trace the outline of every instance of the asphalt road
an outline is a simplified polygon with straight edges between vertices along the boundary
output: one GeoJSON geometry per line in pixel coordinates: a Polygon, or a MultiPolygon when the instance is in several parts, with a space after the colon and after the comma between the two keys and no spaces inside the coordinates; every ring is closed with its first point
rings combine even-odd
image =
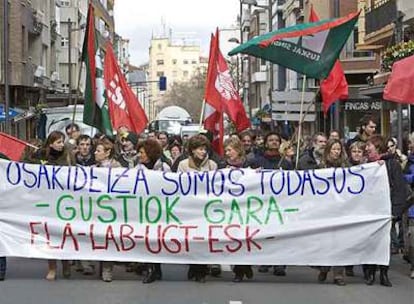
{"type": "Polygon", "coordinates": [[[7,280],[0,282],[0,304],[53,303],[63,304],[70,303],[90,304],[95,303],[104,304],[111,303],[158,304],[165,303],[174,304],[178,303],[205,304],[258,304],[263,303],[294,304],[342,304],[346,303],[355,304],[414,304],[414,281],[409,278],[409,266],[398,256],[393,256],[390,273],[390,279],[393,284],[392,288],[382,287],[377,283],[373,286],[364,285],[360,267],[355,267],[356,276],[346,278],[347,286],[341,287],[332,284],[332,276],[324,285],[316,282],[317,271],[306,267],[288,267],[287,277],[275,277],[271,273],[261,274],[255,268],[255,276],[252,280],[239,283],[232,283],[232,273],[229,268],[225,266],[221,278],[208,277],[206,283],[199,283],[187,281],[186,276],[187,267],[183,265],[163,265],[163,280],[146,285],[141,283],[142,277],[131,273],[126,273],[124,266],[116,265],[114,275],[114,281],[110,283],[103,282],[96,276],[84,276],[73,271],[71,279],[67,280],[62,279],[60,272],[58,279],[50,283],[43,278],[46,274],[47,262],[42,260],[8,258],[7,280]]]}

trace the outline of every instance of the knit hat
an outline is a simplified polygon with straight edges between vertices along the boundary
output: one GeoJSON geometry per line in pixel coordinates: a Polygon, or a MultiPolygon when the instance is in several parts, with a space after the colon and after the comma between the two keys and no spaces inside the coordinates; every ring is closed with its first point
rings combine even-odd
{"type": "Polygon", "coordinates": [[[138,142],[138,135],[136,133],[130,132],[126,132],[121,135],[121,138],[129,141],[133,143],[134,146],[136,146],[138,142]]]}

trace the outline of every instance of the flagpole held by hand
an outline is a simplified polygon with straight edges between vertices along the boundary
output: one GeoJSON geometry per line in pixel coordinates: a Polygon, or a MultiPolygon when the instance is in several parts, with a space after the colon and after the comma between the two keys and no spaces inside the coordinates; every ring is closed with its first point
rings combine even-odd
{"type": "Polygon", "coordinates": [[[297,150],[295,167],[297,167],[299,158],[300,149],[300,145],[302,133],[302,126],[303,120],[302,122],[303,110],[304,99],[306,80],[306,74],[304,74],[302,88],[301,100],[300,113],[299,120],[298,131],[297,150]]]}

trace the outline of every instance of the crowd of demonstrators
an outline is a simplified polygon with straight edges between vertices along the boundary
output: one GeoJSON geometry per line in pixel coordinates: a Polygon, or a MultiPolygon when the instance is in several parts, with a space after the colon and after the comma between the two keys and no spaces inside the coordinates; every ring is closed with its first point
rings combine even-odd
{"type": "MultiPolygon", "coordinates": [[[[376,124],[374,118],[367,116],[361,120],[359,134],[346,143],[338,130],[333,130],[327,135],[323,133],[314,133],[306,148],[302,148],[296,165],[296,143],[291,140],[282,138],[279,133],[272,131],[266,134],[253,130],[245,131],[239,134],[233,133],[224,143],[224,156],[220,156],[211,149],[212,135],[209,131],[185,139],[162,132],[158,133],[150,132],[143,138],[141,134],[136,134],[124,128],[117,129],[117,134],[114,138],[98,133],[93,138],[81,133],[78,125],[70,124],[65,130],[66,135],[58,131],[51,132],[44,143],[38,140],[30,141],[31,146],[26,148],[21,161],[31,163],[71,166],[121,167],[170,172],[212,171],[227,168],[245,168],[273,170],[310,170],[322,168],[335,168],[359,165],[375,161],[385,165],[389,176],[393,223],[400,223],[399,227],[393,225],[391,250],[405,246],[404,256],[411,264],[411,278],[414,278],[414,207],[408,208],[407,198],[408,186],[414,186],[414,133],[409,139],[409,150],[406,156],[396,148],[398,144],[395,138],[386,138],[375,134],[376,124]],[[401,241],[405,235],[405,242],[401,241]]],[[[139,275],[143,275],[142,283],[150,283],[162,279],[161,264],[145,263],[120,263],[126,266],[126,271],[134,271],[139,275]]],[[[325,282],[331,269],[333,273],[333,282],[340,286],[346,285],[345,276],[354,276],[353,268],[359,265],[344,265],[334,267],[320,266],[317,281],[325,282]]],[[[81,261],[74,264],[86,275],[96,274],[96,263],[100,263],[100,275],[103,281],[111,282],[113,278],[113,268],[116,262],[81,261]]],[[[187,275],[189,280],[205,282],[208,275],[219,276],[221,272],[220,265],[200,265],[190,264],[187,275]]],[[[388,276],[388,267],[375,265],[362,265],[365,283],[371,286],[375,281],[376,270],[380,269],[380,283],[386,287],[392,285],[388,276]]],[[[239,282],[253,278],[253,267],[249,265],[234,265],[233,270],[233,282],[239,282]]],[[[287,276],[285,265],[262,265],[258,267],[258,272],[268,272],[272,266],[274,276],[287,276]]],[[[47,280],[55,280],[57,276],[57,260],[48,260],[47,280]]],[[[62,261],[64,278],[69,278],[71,269],[68,261],[62,261]]],[[[0,280],[4,279],[6,267],[5,258],[0,258],[0,280]]]]}

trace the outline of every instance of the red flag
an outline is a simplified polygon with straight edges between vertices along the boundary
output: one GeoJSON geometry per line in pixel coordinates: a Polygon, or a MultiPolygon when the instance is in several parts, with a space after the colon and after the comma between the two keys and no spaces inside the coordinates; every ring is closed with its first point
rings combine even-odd
{"type": "MultiPolygon", "coordinates": [[[[327,78],[323,79],[320,85],[321,94],[322,96],[323,110],[325,117],[329,108],[335,101],[349,98],[348,97],[348,85],[342,68],[339,60],[337,60],[334,65],[330,73],[327,78]]],[[[311,7],[309,19],[310,22],[315,22],[319,21],[319,18],[314,10],[312,5],[311,7]]]]}
{"type": "Polygon", "coordinates": [[[1,132],[0,133],[0,152],[7,156],[9,158],[14,161],[18,161],[20,160],[24,150],[26,146],[25,142],[19,139],[5,133],[1,132]]]}
{"type": "Polygon", "coordinates": [[[141,106],[139,101],[127,83],[119,67],[110,42],[107,42],[106,51],[104,62],[104,79],[109,108],[110,116],[113,128],[117,129],[122,126],[126,127],[130,130],[138,134],[144,130],[148,122],[145,112],[141,106]]]}
{"type": "Polygon", "coordinates": [[[207,73],[205,93],[204,100],[205,100],[205,104],[203,116],[203,120],[204,128],[209,131],[213,134],[212,147],[215,152],[222,156],[224,153],[223,139],[224,135],[223,114],[223,105],[219,94],[215,89],[214,85],[217,72],[214,72],[216,65],[212,63],[217,63],[217,54],[216,50],[218,43],[218,37],[211,34],[210,48],[209,61],[207,73]]]}
{"type": "Polygon", "coordinates": [[[251,127],[250,119],[247,117],[244,106],[236,89],[225,59],[220,50],[219,45],[218,28],[216,31],[216,42],[214,45],[215,60],[212,64],[211,75],[214,84],[215,85],[209,88],[217,91],[218,95],[216,93],[215,96],[224,106],[224,111],[228,116],[230,120],[234,123],[237,130],[239,132],[251,127]]]}
{"type": "MultiPolygon", "coordinates": [[[[210,47],[209,63],[208,68],[205,95],[206,107],[204,115],[204,127],[212,132],[218,137],[222,138],[224,134],[223,125],[223,111],[227,114],[229,118],[235,125],[238,133],[250,127],[251,123],[247,116],[239,95],[235,87],[227,65],[226,61],[219,48],[219,33],[217,28],[216,34],[212,36],[210,47]]],[[[223,156],[223,146],[219,147],[217,142],[213,142],[217,152],[223,156]]]]}
{"type": "Polygon", "coordinates": [[[414,68],[414,55],[405,58],[400,60],[396,62],[392,65],[392,71],[385,88],[382,99],[399,103],[414,104],[414,68]]]}

